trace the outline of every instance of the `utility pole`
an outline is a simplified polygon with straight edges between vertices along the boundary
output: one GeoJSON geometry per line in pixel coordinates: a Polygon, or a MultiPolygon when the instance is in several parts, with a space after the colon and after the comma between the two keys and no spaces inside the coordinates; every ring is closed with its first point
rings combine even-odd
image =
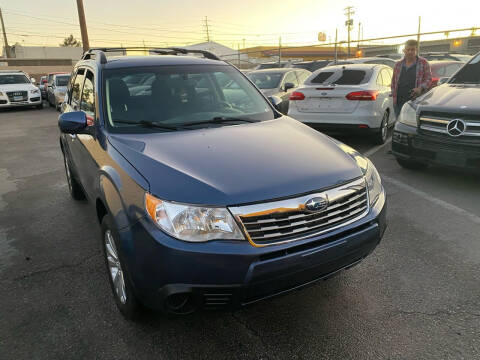
{"type": "Polygon", "coordinates": [[[240,44],[237,44],[238,61],[238,67],[240,67],[240,44]]]}
{"type": "Polygon", "coordinates": [[[337,46],[338,36],[338,29],[336,29],[335,36],[335,51],[334,60],[334,64],[337,64],[338,60],[338,50],[337,46]]]}
{"type": "Polygon", "coordinates": [[[77,0],[77,7],[81,32],[83,48],[84,52],[88,51],[90,48],[89,44],[88,35],[86,24],[84,9],[83,4],[83,0],[77,0]]]}
{"type": "Polygon", "coordinates": [[[352,17],[355,13],[352,6],[350,6],[344,9],[346,11],[345,15],[347,16],[347,20],[345,23],[346,27],[347,25],[348,35],[348,57],[350,57],[350,33],[353,27],[353,19],[351,19],[351,15],[352,17]]]}
{"type": "Polygon", "coordinates": [[[418,30],[417,41],[417,54],[420,54],[420,40],[421,24],[421,16],[419,16],[418,30]]]}
{"type": "Polygon", "coordinates": [[[205,18],[205,24],[204,26],[206,31],[207,41],[208,42],[210,42],[209,27],[208,21],[208,17],[206,15],[205,18]]]}
{"type": "Polygon", "coordinates": [[[361,22],[359,22],[358,26],[358,30],[357,45],[357,49],[358,51],[360,47],[360,43],[361,29],[361,22]]]}
{"type": "Polygon", "coordinates": [[[4,41],[6,54],[6,57],[9,58],[11,57],[10,50],[8,43],[5,29],[2,12],[0,7],[0,17],[2,28],[4,41]]]}
{"type": "Polygon", "coordinates": [[[281,37],[280,35],[279,40],[278,56],[278,62],[280,66],[281,60],[281,37]]]}

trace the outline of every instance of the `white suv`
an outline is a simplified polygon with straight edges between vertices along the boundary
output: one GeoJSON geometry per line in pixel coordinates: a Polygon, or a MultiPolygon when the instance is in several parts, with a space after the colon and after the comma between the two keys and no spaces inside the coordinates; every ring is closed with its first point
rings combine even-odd
{"type": "Polygon", "coordinates": [[[32,82],[34,79],[30,80],[24,72],[20,71],[9,70],[7,71],[0,71],[0,108],[24,106],[34,106],[40,109],[43,107],[41,92],[32,82]]]}

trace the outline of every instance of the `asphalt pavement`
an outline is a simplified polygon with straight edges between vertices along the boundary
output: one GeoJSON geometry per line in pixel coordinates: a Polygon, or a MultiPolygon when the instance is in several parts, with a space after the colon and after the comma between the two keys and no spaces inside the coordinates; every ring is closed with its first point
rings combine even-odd
{"type": "Polygon", "coordinates": [[[348,137],[340,140],[368,155],[378,168],[388,195],[388,228],[382,241],[375,251],[359,265],[315,286],[256,304],[234,312],[203,312],[184,317],[170,317],[150,312],[141,323],[126,322],[115,308],[102,258],[98,224],[89,203],[73,201],[69,196],[58,138],[57,112],[50,108],[0,111],[0,359],[342,359],[480,359],[480,176],[436,168],[415,172],[400,168],[389,151],[390,146],[373,147],[367,139],[348,137]]]}

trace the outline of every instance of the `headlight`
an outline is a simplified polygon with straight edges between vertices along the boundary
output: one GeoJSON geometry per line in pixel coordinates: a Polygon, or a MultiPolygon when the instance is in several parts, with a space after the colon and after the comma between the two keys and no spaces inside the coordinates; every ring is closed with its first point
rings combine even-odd
{"type": "Polygon", "coordinates": [[[147,212],[154,222],[165,232],[178,239],[191,242],[203,242],[216,239],[235,240],[246,240],[232,216],[226,208],[216,208],[174,203],[161,200],[149,194],[145,194],[145,203],[147,212]]]}
{"type": "Polygon", "coordinates": [[[365,175],[367,183],[367,186],[369,194],[370,206],[374,205],[382,192],[382,188],[381,179],[375,167],[371,161],[367,159],[368,164],[365,175]]]}
{"type": "Polygon", "coordinates": [[[33,89],[35,90],[30,90],[30,94],[39,94],[40,92],[40,90],[38,89],[33,89]]]}
{"type": "Polygon", "coordinates": [[[408,102],[403,105],[398,120],[401,123],[411,126],[417,127],[417,123],[416,110],[411,106],[409,102],[408,102]]]}

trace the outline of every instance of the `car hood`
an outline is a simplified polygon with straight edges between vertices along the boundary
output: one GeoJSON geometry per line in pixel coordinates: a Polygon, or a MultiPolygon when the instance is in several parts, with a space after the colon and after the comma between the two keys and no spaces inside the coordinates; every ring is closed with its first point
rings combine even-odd
{"type": "Polygon", "coordinates": [[[23,84],[12,84],[0,85],[0,91],[25,91],[34,90],[38,88],[34,85],[30,83],[27,83],[23,84]]]}
{"type": "Polygon", "coordinates": [[[186,131],[145,134],[113,134],[109,136],[109,141],[140,173],[149,183],[151,193],[161,199],[187,203],[225,206],[242,204],[297,195],[331,187],[359,177],[363,174],[356,162],[328,137],[291,118],[285,117],[279,119],[248,124],[235,125],[186,131]]]}
{"type": "Polygon", "coordinates": [[[444,84],[434,88],[429,92],[420,98],[417,103],[421,108],[423,110],[471,114],[472,113],[480,113],[480,103],[478,99],[480,98],[480,86],[468,85],[444,84]]]}

